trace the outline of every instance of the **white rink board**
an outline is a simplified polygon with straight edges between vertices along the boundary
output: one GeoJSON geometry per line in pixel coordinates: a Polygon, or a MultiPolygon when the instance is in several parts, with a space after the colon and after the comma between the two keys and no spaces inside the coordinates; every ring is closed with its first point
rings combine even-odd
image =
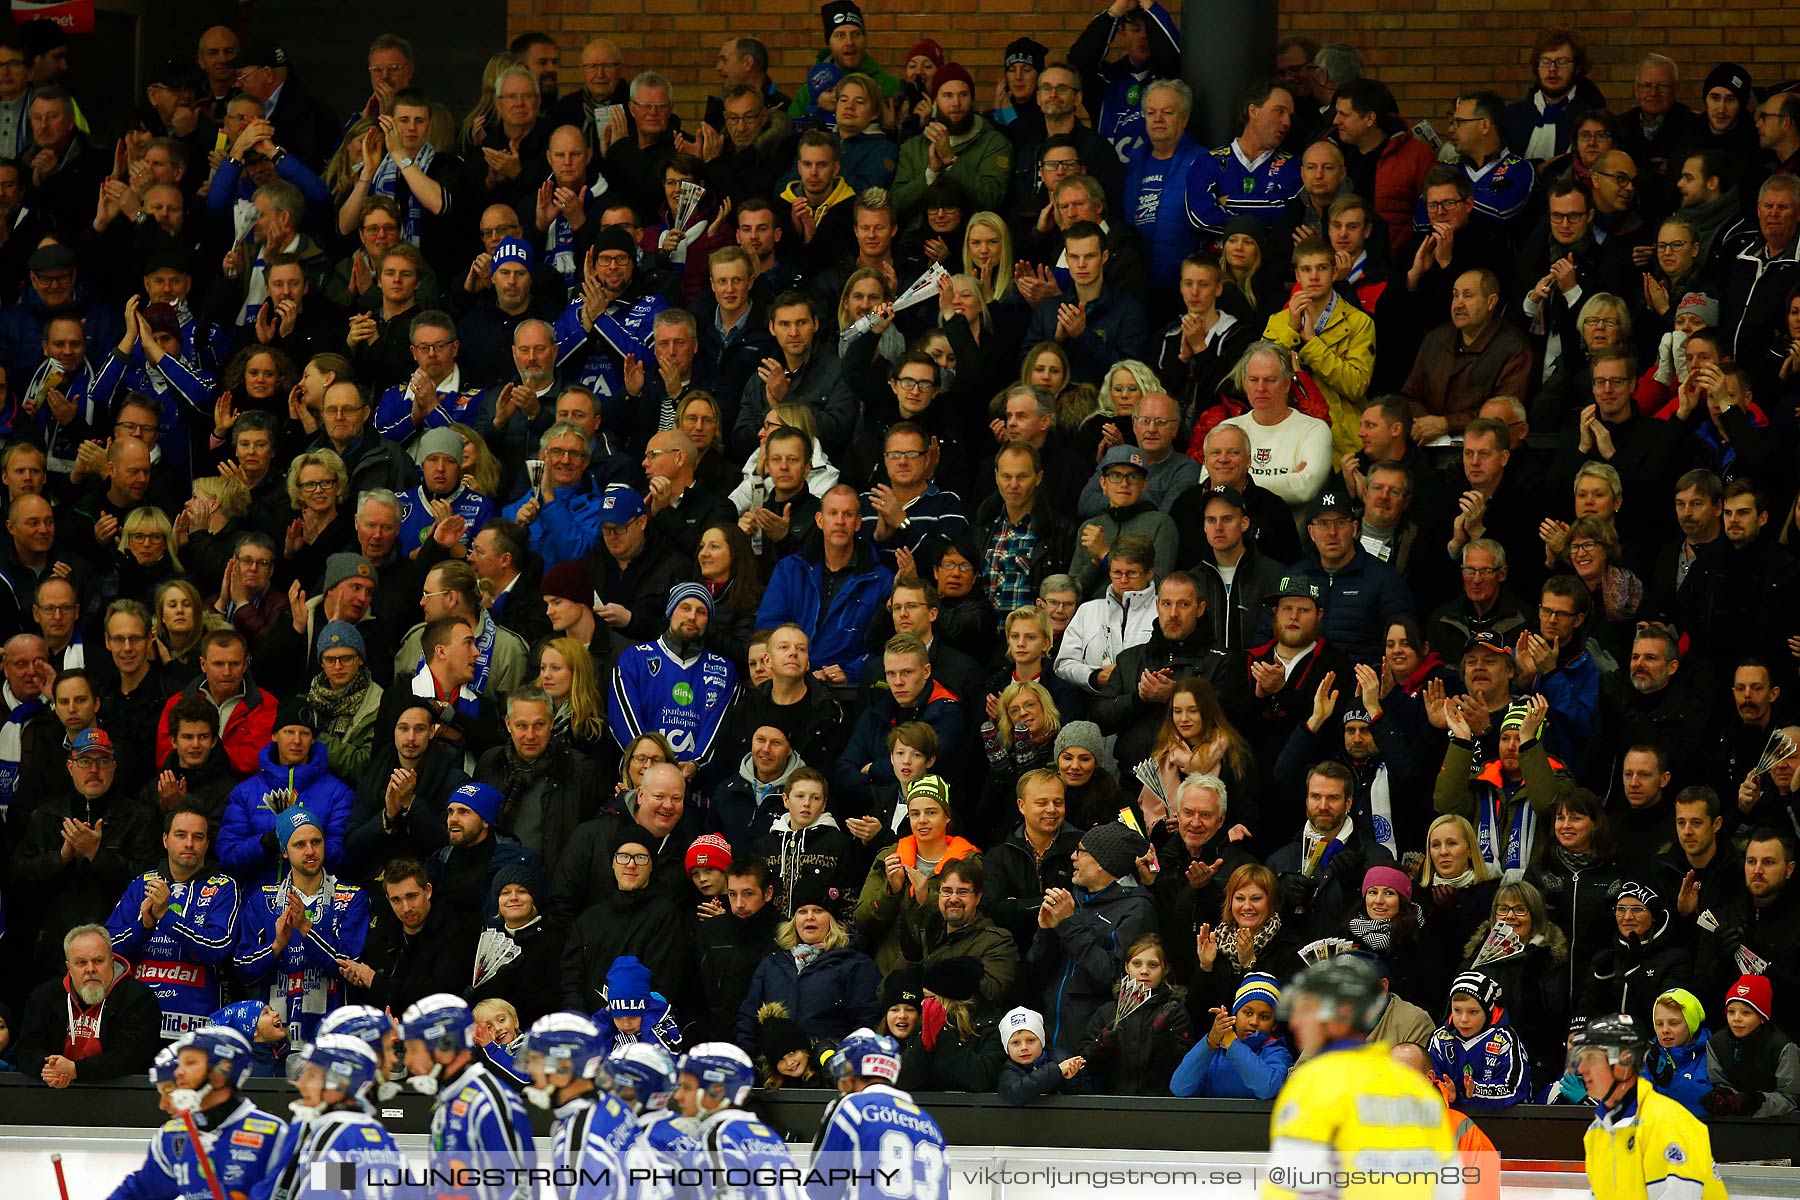
{"type": "MultiPolygon", "coordinates": [[[[1258,1195],[1253,1175],[1267,1157],[1262,1154],[1021,1148],[952,1147],[952,1200],[1077,1200],[1077,1195],[1103,1188],[1120,1200],[1242,1200],[1258,1195]],[[1136,1184],[1080,1172],[1113,1172],[1133,1170],[1167,1178],[1141,1178],[1136,1184]]],[[[71,1200],[105,1200],[116,1185],[142,1163],[150,1131],[108,1130],[46,1130],[30,1135],[17,1131],[0,1137],[0,1178],[6,1181],[10,1195],[56,1200],[57,1192],[49,1153],[60,1150],[71,1200]]],[[[1506,1200],[1584,1200],[1590,1194],[1578,1173],[1506,1173],[1501,1190],[1506,1200]]],[[[1755,1179],[1730,1172],[1727,1180],[1733,1200],[1767,1197],[1800,1197],[1800,1169],[1760,1170],[1755,1179]]],[[[421,1135],[400,1136],[401,1148],[413,1154],[424,1147],[421,1135]]],[[[796,1161],[805,1160],[806,1147],[794,1147],[796,1161]]]]}

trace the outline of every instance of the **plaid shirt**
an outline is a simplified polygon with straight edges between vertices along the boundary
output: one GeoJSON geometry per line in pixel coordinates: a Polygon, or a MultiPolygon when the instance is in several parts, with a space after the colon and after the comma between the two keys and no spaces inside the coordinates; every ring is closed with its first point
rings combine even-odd
{"type": "Polygon", "coordinates": [[[1030,572],[1038,541],[1031,513],[1017,524],[1009,523],[1002,510],[1001,518],[984,548],[983,579],[987,594],[994,606],[997,616],[997,627],[1004,631],[1005,616],[1017,608],[1032,603],[1034,598],[1030,572]]]}

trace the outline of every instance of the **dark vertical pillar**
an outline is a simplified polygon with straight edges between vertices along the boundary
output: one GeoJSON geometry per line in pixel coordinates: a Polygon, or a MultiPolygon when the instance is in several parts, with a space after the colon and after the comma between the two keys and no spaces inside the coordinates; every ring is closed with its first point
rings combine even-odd
{"type": "Polygon", "coordinates": [[[1192,127],[1203,144],[1217,145],[1236,135],[1243,121],[1239,106],[1251,85],[1271,75],[1279,21],[1279,0],[1183,0],[1181,16],[1183,76],[1195,94],[1192,127]]]}

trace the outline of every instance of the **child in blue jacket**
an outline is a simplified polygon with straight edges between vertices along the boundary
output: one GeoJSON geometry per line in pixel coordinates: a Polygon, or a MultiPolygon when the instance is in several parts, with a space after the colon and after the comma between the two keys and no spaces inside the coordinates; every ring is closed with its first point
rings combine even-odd
{"type": "Polygon", "coordinates": [[[1210,1031],[1185,1056],[1170,1081],[1171,1093],[1179,1097],[1233,1097],[1271,1099],[1280,1091],[1293,1064],[1292,1053],[1275,1031],[1280,998],[1279,985],[1273,976],[1263,973],[1248,973],[1235,994],[1229,1011],[1222,1007],[1210,1009],[1215,1019],[1210,1031]]]}
{"type": "Polygon", "coordinates": [[[1652,1020],[1655,1042],[1647,1057],[1644,1072],[1657,1090],[1679,1102],[1699,1119],[1707,1118],[1701,1099],[1712,1089],[1707,1066],[1708,1045],[1712,1032],[1704,1026],[1705,1014],[1701,1001],[1685,989],[1676,988],[1663,992],[1654,1002],[1652,1020]]]}
{"type": "Polygon", "coordinates": [[[1476,970],[1460,973],[1451,984],[1446,1024],[1435,1031],[1428,1047],[1434,1075],[1453,1087],[1458,1108],[1500,1108],[1517,1104],[1530,1098],[1529,1070],[1525,1048],[1517,1033],[1508,1026],[1501,985],[1476,970]]]}
{"type": "Polygon", "coordinates": [[[1077,1093],[1083,1088],[1075,1081],[1085,1063],[1079,1055],[1058,1061],[1049,1054],[1045,1045],[1045,1027],[1042,1014],[1021,1006],[1008,1011],[999,1023],[998,1034],[1008,1057],[997,1082],[997,1093],[1005,1103],[1023,1105],[1043,1096],[1058,1093],[1077,1093]]]}

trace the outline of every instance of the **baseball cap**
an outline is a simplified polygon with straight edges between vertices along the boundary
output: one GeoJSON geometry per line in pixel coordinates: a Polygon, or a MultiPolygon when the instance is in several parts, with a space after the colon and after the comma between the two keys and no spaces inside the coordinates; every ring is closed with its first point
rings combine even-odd
{"type": "Polygon", "coordinates": [[[1327,513],[1339,513],[1354,517],[1355,510],[1344,493],[1334,489],[1327,489],[1308,504],[1306,511],[1306,520],[1308,524],[1327,513]]]}
{"type": "Polygon", "coordinates": [[[1147,476],[1150,470],[1141,450],[1136,446],[1119,445],[1109,448],[1099,465],[1102,475],[1112,467],[1122,465],[1137,469],[1147,476]]]}
{"type": "Polygon", "coordinates": [[[37,272],[74,269],[78,263],[78,257],[74,249],[60,243],[49,243],[38,247],[30,256],[26,264],[29,270],[37,272]]]}
{"type": "Polygon", "coordinates": [[[94,757],[98,756],[115,757],[115,752],[112,740],[105,730],[95,726],[77,733],[71,744],[70,753],[71,758],[94,757]]]}
{"type": "Polygon", "coordinates": [[[600,519],[602,524],[623,525],[646,512],[642,498],[632,488],[622,485],[608,486],[603,496],[600,519]]]}
{"type": "Polygon", "coordinates": [[[1480,629],[1471,634],[1463,650],[1465,656],[1478,648],[1494,653],[1504,655],[1510,658],[1513,654],[1513,649],[1500,634],[1491,629],[1480,629]]]}
{"type": "Polygon", "coordinates": [[[1207,488],[1202,494],[1202,508],[1213,499],[1219,499],[1229,504],[1242,512],[1247,512],[1247,503],[1242,493],[1234,487],[1229,485],[1218,485],[1207,488]]]}
{"type": "Polygon", "coordinates": [[[284,68],[288,66],[288,60],[282,47],[272,39],[263,38],[255,40],[240,48],[238,52],[229,65],[237,69],[261,67],[284,68]]]}
{"type": "Polygon", "coordinates": [[[1285,598],[1304,598],[1320,603],[1319,589],[1305,575],[1287,575],[1282,577],[1276,590],[1264,596],[1262,601],[1264,605],[1272,607],[1285,598]]]}

